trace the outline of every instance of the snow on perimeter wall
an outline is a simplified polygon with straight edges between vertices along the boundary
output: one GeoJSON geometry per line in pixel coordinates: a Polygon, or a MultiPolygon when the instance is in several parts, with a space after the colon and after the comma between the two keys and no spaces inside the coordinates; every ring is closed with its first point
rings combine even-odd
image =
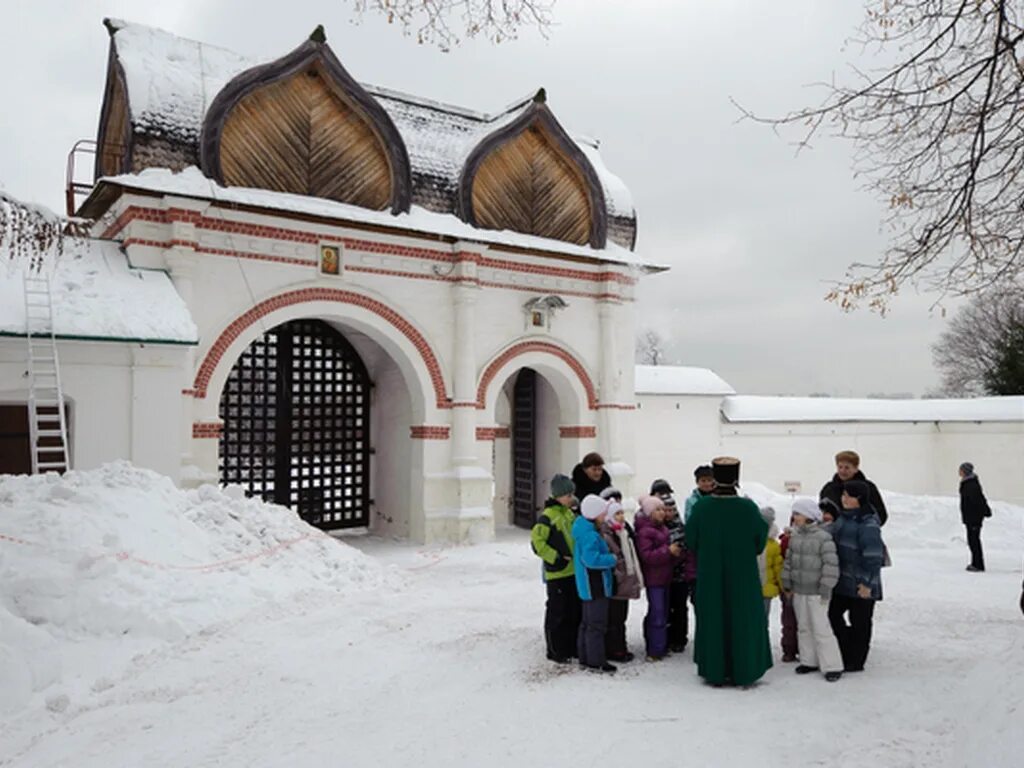
{"type": "Polygon", "coordinates": [[[865,474],[883,488],[908,494],[955,495],[958,488],[957,466],[966,460],[974,463],[988,497],[1021,505],[1024,501],[1024,398],[990,398],[954,401],[850,400],[827,398],[746,397],[727,394],[729,388],[709,388],[703,369],[678,369],[694,372],[694,376],[662,374],[656,379],[644,373],[649,366],[637,366],[636,469],[638,491],[660,476],[670,479],[679,495],[692,486],[692,469],[718,455],[735,455],[743,461],[742,476],[782,493],[789,482],[800,482],[802,494],[815,495],[834,472],[834,453],[848,448],[859,452],[865,474]]]}

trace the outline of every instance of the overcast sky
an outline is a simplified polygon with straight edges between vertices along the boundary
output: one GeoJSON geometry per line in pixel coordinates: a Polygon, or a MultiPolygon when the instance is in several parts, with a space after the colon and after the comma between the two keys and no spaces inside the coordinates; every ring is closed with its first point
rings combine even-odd
{"type": "Polygon", "coordinates": [[[884,319],[865,311],[846,315],[823,300],[830,280],[841,279],[849,262],[875,260],[886,244],[879,225],[884,209],[852,176],[849,144],[827,140],[797,157],[788,141],[763,126],[740,122],[729,97],[764,113],[780,113],[820,98],[807,84],[847,70],[843,43],[861,20],[862,4],[796,0],[772,3],[749,0],[558,0],[548,40],[528,29],[518,41],[496,46],[476,41],[446,54],[416,43],[374,16],[354,25],[350,0],[164,0],[159,3],[83,0],[6,0],[0,38],[5,115],[0,128],[0,186],[16,196],[62,210],[65,156],[76,139],[95,138],[109,44],[102,17],[113,16],[148,24],[258,58],[274,58],[294,48],[321,22],[341,62],[358,80],[490,112],[544,85],[550,107],[569,131],[599,138],[605,163],[632,189],[639,218],[638,250],[648,259],[671,265],[671,271],[642,280],[637,307],[639,325],[656,328],[669,342],[669,361],[713,368],[741,393],[861,396],[877,392],[922,394],[938,384],[929,349],[947,321],[930,309],[936,297],[905,293],[884,319]]]}

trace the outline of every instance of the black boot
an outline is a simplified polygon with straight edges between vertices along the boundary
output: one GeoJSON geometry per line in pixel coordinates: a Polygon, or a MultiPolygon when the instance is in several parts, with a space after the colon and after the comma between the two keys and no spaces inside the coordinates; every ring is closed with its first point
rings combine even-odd
{"type": "Polygon", "coordinates": [[[831,682],[836,682],[842,677],[842,673],[838,671],[833,671],[825,673],[825,677],[826,681],[831,682]]]}
{"type": "Polygon", "coordinates": [[[795,672],[802,675],[818,671],[820,667],[814,666],[810,666],[801,664],[795,668],[795,672]]]}

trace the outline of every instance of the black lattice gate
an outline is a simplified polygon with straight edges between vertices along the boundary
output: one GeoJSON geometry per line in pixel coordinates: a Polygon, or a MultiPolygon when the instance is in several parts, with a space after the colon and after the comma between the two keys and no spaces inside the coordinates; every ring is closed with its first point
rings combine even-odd
{"type": "Polygon", "coordinates": [[[512,487],[513,503],[513,521],[516,526],[528,528],[532,527],[536,521],[535,489],[536,481],[535,473],[536,455],[536,371],[525,367],[518,374],[513,388],[512,419],[512,431],[511,436],[513,460],[512,487]]]}
{"type": "Polygon", "coordinates": [[[369,522],[369,458],[370,380],[358,353],[341,334],[320,320],[297,320],[276,327],[251,344],[230,372],[220,402],[220,416],[224,423],[220,444],[219,463],[222,482],[242,484],[249,494],[290,507],[310,523],[324,530],[364,526],[369,522]]]}

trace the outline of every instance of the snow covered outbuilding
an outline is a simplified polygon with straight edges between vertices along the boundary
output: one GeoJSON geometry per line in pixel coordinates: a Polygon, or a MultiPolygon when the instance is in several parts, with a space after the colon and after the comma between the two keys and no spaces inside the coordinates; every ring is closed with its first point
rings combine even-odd
{"type": "MultiPolygon", "coordinates": [[[[603,165],[595,143],[569,135],[556,118],[543,90],[491,115],[361,84],[344,69],[319,29],[292,51],[272,61],[252,61],[229,51],[135,24],[107,19],[111,45],[98,134],[94,184],[76,214],[94,221],[93,240],[65,255],[55,271],[55,329],[60,345],[73,465],[86,469],[120,457],[166,474],[179,483],[230,482],[290,507],[322,528],[366,526],[378,532],[426,541],[488,538],[497,522],[531,523],[552,472],[569,470],[586,451],[599,450],[628,491],[632,467],[634,289],[639,276],[664,269],[635,254],[636,218],[629,190],[603,165]]],[[[24,324],[16,294],[6,305],[0,344],[0,400],[15,420],[24,403],[24,324]]],[[[26,450],[9,432],[3,457],[26,450]]],[[[20,278],[7,274],[2,291],[20,291],[20,278]]],[[[19,470],[8,457],[0,472],[19,470]]]]}
{"type": "Polygon", "coordinates": [[[633,460],[639,486],[658,477],[668,478],[678,492],[689,486],[692,470],[718,454],[736,455],[743,460],[743,475],[777,491],[815,495],[834,472],[833,456],[839,451],[852,449],[860,453],[865,472],[884,489],[919,495],[954,495],[958,487],[958,466],[966,460],[975,464],[990,498],[1021,504],[1024,500],[1024,397],[989,397],[969,399],[898,399],[760,396],[741,395],[709,369],[675,366],[636,366],[635,388],[638,410],[633,421],[638,434],[670,435],[670,439],[638,440],[633,460]]]}

